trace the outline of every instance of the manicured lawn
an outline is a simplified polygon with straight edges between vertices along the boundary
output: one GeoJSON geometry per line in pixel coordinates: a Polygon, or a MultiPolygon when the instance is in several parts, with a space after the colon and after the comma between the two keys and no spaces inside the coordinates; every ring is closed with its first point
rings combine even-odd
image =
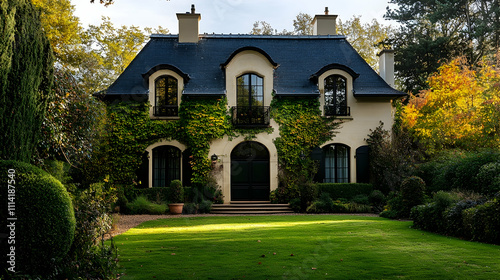
{"type": "Polygon", "coordinates": [[[325,215],[298,215],[292,216],[192,217],[168,219],[146,222],[114,239],[119,249],[121,272],[126,274],[120,279],[347,279],[500,279],[500,246],[469,242],[417,230],[410,228],[411,222],[403,222],[374,217],[325,215]]]}

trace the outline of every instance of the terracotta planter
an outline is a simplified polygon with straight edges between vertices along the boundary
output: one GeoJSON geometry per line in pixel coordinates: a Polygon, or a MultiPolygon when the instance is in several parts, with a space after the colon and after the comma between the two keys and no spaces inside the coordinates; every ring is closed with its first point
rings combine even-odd
{"type": "Polygon", "coordinates": [[[168,204],[169,208],[170,214],[177,215],[182,214],[182,210],[183,210],[184,203],[170,203],[172,204],[168,204]]]}

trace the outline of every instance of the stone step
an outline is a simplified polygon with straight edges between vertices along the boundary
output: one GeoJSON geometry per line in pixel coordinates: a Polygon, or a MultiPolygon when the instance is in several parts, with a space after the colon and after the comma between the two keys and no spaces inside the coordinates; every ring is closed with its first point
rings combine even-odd
{"type": "Polygon", "coordinates": [[[240,215],[249,214],[247,215],[254,214],[278,214],[293,213],[295,212],[291,210],[287,211],[245,211],[241,210],[237,211],[215,211],[213,210],[209,213],[214,214],[242,214],[240,215]]]}
{"type": "Polygon", "coordinates": [[[236,208],[255,207],[267,208],[282,207],[289,207],[289,204],[214,204],[213,203],[212,208],[229,208],[227,207],[236,208]]]}
{"type": "Polygon", "coordinates": [[[232,202],[229,204],[213,204],[211,213],[216,214],[274,214],[289,213],[293,213],[293,211],[288,204],[272,204],[269,202],[264,201],[252,202],[245,201],[245,202],[240,201],[238,202],[232,202]]]}

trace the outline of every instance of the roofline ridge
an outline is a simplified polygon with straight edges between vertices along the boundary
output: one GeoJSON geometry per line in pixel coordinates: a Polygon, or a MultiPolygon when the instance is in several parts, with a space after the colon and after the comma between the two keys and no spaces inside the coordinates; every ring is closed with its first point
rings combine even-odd
{"type": "MultiPolygon", "coordinates": [[[[311,40],[318,39],[346,39],[346,35],[265,35],[243,34],[218,34],[212,33],[214,34],[203,33],[205,34],[199,34],[199,38],[214,39],[231,39],[235,38],[256,39],[313,39],[311,40]]],[[[166,38],[171,39],[178,38],[178,34],[151,34],[149,38],[166,38]]]]}

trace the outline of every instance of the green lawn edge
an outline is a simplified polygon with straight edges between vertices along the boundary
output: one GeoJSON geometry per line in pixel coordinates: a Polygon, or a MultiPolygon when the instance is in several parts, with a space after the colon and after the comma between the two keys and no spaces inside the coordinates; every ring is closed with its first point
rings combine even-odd
{"type": "Polygon", "coordinates": [[[500,279],[500,246],[461,240],[413,229],[411,221],[398,221],[377,217],[342,215],[288,215],[284,216],[243,216],[185,217],[148,221],[114,238],[119,254],[121,279],[316,279],[500,279]]]}

